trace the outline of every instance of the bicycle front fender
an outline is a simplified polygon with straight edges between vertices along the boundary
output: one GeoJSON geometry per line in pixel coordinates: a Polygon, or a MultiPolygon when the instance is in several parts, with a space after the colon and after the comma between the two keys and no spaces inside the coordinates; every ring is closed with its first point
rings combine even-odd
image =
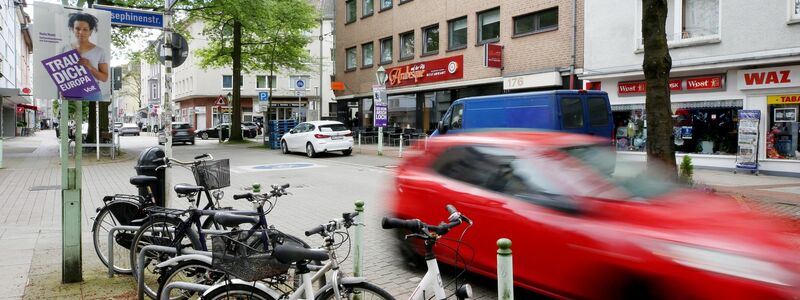
{"type": "Polygon", "coordinates": [[[213,264],[212,263],[212,258],[208,256],[196,254],[187,254],[183,255],[177,256],[160,263],[155,267],[159,268],[163,268],[169,266],[177,265],[179,263],[183,261],[193,260],[200,261],[209,265],[213,264]]]}
{"type": "Polygon", "coordinates": [[[214,285],[208,289],[203,293],[203,297],[211,293],[216,290],[221,289],[228,289],[228,283],[235,284],[239,284],[248,285],[256,288],[270,295],[274,299],[281,299],[282,294],[268,287],[260,282],[249,282],[239,279],[231,279],[231,280],[218,283],[214,285]]]}

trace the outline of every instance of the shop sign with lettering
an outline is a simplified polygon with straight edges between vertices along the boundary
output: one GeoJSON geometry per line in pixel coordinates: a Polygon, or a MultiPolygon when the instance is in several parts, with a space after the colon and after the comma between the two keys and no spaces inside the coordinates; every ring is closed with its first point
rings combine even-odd
{"type": "Polygon", "coordinates": [[[800,104],[800,94],[793,94],[791,95],[781,95],[767,96],[767,103],[770,104],[800,104]]]}
{"type": "MultiPolygon", "coordinates": [[[[669,79],[669,84],[670,92],[675,93],[701,91],[710,91],[725,90],[725,75],[712,75],[710,76],[705,76],[669,79]]],[[[646,81],[630,81],[628,82],[618,82],[618,95],[625,96],[642,95],[646,93],[646,81]]]]}
{"type": "Polygon", "coordinates": [[[780,88],[800,86],[800,66],[796,65],[792,66],[770,68],[766,68],[747,70],[740,70],[738,73],[739,89],[750,89],[780,88]]]}
{"type": "Polygon", "coordinates": [[[405,65],[393,68],[387,69],[388,78],[387,87],[391,88],[395,87],[457,79],[463,78],[463,55],[405,65]]]}

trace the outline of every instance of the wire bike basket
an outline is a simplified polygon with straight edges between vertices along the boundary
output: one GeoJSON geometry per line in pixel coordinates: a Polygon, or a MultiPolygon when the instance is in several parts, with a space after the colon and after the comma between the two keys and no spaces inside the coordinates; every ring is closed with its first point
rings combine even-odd
{"type": "Polygon", "coordinates": [[[218,160],[208,160],[199,162],[193,169],[194,176],[197,185],[205,187],[208,190],[213,190],[231,186],[230,185],[230,167],[228,159],[222,159],[218,160]]]}
{"type": "Polygon", "coordinates": [[[228,233],[211,236],[212,248],[212,267],[225,272],[234,277],[247,281],[255,281],[280,275],[286,273],[291,265],[285,264],[278,261],[269,253],[255,248],[249,245],[259,245],[264,242],[260,239],[261,234],[259,232],[247,238],[248,231],[233,231],[228,233]]]}

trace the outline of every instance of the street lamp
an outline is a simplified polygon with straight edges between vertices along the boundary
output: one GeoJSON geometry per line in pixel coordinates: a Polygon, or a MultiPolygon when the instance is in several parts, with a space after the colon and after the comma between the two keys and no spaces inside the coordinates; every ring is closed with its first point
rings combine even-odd
{"type": "MultiPolygon", "coordinates": [[[[223,129],[221,125],[223,122],[224,124],[224,118],[223,107],[220,107],[220,126],[218,134],[219,134],[220,142],[221,144],[223,141],[223,129]]],[[[226,96],[227,104],[228,108],[229,107],[231,106],[232,96],[233,96],[231,92],[228,92],[226,96]]],[[[231,134],[232,126],[232,120],[229,120],[229,139],[231,134]]]]}
{"type": "MultiPolygon", "coordinates": [[[[385,90],[385,83],[388,77],[384,68],[381,65],[376,72],[376,79],[379,86],[381,90],[385,90]]],[[[382,131],[383,126],[378,126],[378,155],[382,155],[383,135],[383,129],[382,131]]],[[[380,99],[382,93],[373,93],[375,97],[373,106],[375,110],[377,110],[378,102],[381,102],[385,99],[380,99]]],[[[376,120],[377,114],[374,113],[377,111],[373,111],[373,126],[377,125],[376,120]]]]}

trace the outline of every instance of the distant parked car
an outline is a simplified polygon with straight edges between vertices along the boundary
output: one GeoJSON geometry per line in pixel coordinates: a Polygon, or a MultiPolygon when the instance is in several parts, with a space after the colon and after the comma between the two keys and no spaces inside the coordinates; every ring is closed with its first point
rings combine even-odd
{"type": "MultiPolygon", "coordinates": [[[[173,144],[178,142],[195,144],[195,131],[191,124],[184,122],[172,122],[172,142],[173,144]]],[[[165,144],[167,140],[165,133],[162,129],[158,136],[159,145],[165,144]]]]}
{"type": "Polygon", "coordinates": [[[119,132],[120,128],[124,125],[123,124],[122,122],[114,122],[113,124],[112,131],[115,132],[119,132]]]}
{"type": "Polygon", "coordinates": [[[140,134],[140,129],[137,124],[131,123],[124,123],[120,129],[119,131],[121,136],[122,135],[127,135],[129,134],[139,136],[140,134]]]}
{"type": "MultiPolygon", "coordinates": [[[[196,135],[201,138],[205,140],[211,138],[219,138],[219,133],[221,127],[222,130],[222,135],[223,139],[228,139],[229,135],[229,131],[230,123],[223,123],[211,128],[209,128],[196,131],[196,135]]],[[[250,129],[242,125],[242,136],[249,138],[253,138],[257,135],[255,130],[250,129]]]]}
{"type": "Polygon", "coordinates": [[[301,123],[282,136],[281,141],[281,147],[284,154],[292,152],[305,152],[308,157],[314,157],[319,152],[341,151],[346,156],[352,154],[353,140],[352,133],[345,125],[340,122],[334,121],[314,121],[301,123]]]}
{"type": "Polygon", "coordinates": [[[250,130],[255,130],[257,135],[263,134],[261,129],[256,122],[242,122],[242,125],[246,127],[250,130]]]}

